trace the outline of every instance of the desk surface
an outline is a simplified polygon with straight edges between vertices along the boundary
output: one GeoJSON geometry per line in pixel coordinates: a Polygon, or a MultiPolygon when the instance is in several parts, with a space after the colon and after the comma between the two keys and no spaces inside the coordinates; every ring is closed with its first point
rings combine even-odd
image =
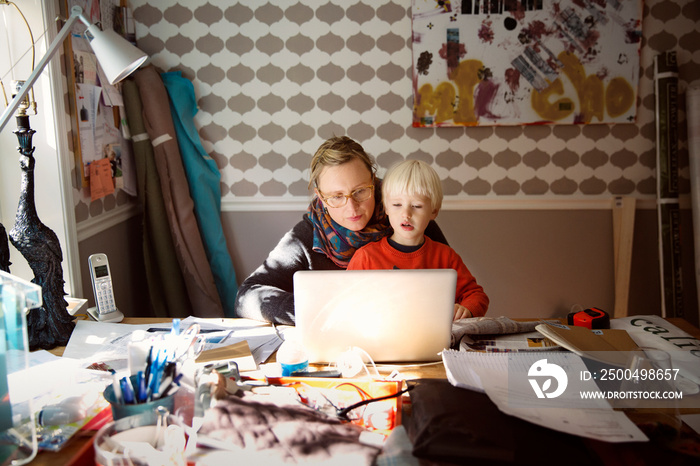
{"type": "MultiPolygon", "coordinates": [[[[94,432],[78,431],[60,452],[39,452],[31,465],[44,465],[69,464],[69,461],[90,445],[94,432]]],[[[435,378],[446,378],[445,368],[441,362],[436,364],[422,365],[390,365],[378,365],[379,373],[386,376],[397,367],[406,379],[435,378]]],[[[591,447],[604,457],[622,458],[631,447],[627,448],[627,444],[610,444],[590,441],[591,447]]],[[[668,321],[696,338],[700,339],[700,329],[679,318],[669,318],[668,321]]],[[[172,319],[154,318],[125,318],[122,323],[131,324],[146,324],[170,322],[172,319]]],[[[66,347],[57,347],[49,352],[61,357],[66,347]]]]}
{"type": "MultiPolygon", "coordinates": [[[[377,364],[377,368],[382,376],[387,376],[395,369],[399,369],[406,379],[427,378],[446,378],[445,370],[441,361],[434,363],[429,363],[417,365],[404,364],[400,365],[389,365],[377,364]]],[[[125,319],[120,323],[137,325],[144,324],[168,323],[173,319],[161,318],[146,318],[133,317],[125,319]]],[[[66,347],[61,346],[48,351],[57,356],[62,356],[66,347]]],[[[274,354],[270,360],[274,362],[274,354]]],[[[373,368],[370,368],[373,372],[373,368]]]]}

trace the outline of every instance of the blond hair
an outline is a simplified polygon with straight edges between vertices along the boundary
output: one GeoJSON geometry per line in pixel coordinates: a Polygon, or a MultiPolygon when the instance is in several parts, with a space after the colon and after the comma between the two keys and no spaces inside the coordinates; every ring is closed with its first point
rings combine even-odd
{"type": "Polygon", "coordinates": [[[318,183],[321,172],[325,167],[332,166],[338,166],[356,159],[360,159],[366,166],[372,176],[372,181],[374,182],[376,170],[376,165],[371,157],[367,154],[362,146],[352,139],[346,136],[331,137],[321,144],[312,158],[310,166],[310,171],[309,188],[318,188],[318,183]]]}
{"type": "Polygon", "coordinates": [[[443,194],[441,181],[436,171],[428,164],[419,160],[406,160],[391,167],[385,176],[382,183],[382,191],[383,199],[385,200],[393,195],[399,194],[418,195],[426,197],[431,200],[431,207],[433,211],[441,209],[443,194]]]}

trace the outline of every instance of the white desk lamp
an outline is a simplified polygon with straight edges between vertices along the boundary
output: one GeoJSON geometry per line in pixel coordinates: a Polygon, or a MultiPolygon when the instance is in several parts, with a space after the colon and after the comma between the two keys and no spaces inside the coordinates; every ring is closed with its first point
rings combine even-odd
{"type": "Polygon", "coordinates": [[[72,25],[78,20],[82,21],[88,27],[85,33],[94,52],[110,84],[116,83],[124,79],[137,69],[148,57],[145,53],[138,49],[117,33],[111,30],[103,31],[96,25],[91,23],[83,14],[83,9],[78,6],[73,6],[70,16],[49,47],[46,53],[32,72],[3,113],[0,119],[0,131],[2,131],[22,101],[34,84],[43,70],[66,38],[70,33],[72,25]]]}

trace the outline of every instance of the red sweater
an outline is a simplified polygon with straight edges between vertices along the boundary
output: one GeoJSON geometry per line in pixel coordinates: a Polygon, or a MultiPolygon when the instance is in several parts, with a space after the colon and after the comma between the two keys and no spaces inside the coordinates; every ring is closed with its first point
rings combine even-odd
{"type": "Polygon", "coordinates": [[[427,236],[423,245],[417,251],[410,253],[404,253],[392,248],[386,237],[379,241],[366,245],[355,252],[348,266],[347,270],[368,269],[443,269],[450,268],[456,270],[458,274],[455,301],[468,309],[474,317],[484,316],[488,308],[489,299],[461,259],[459,255],[450,247],[444,244],[432,241],[427,236]]]}

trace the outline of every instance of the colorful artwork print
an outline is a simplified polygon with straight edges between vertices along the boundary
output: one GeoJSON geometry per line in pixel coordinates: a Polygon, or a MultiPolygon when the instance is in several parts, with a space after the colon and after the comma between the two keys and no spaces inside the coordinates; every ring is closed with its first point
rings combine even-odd
{"type": "Polygon", "coordinates": [[[633,123],[636,118],[642,19],[642,0],[412,0],[413,40],[413,127],[542,124],[633,123]]]}

